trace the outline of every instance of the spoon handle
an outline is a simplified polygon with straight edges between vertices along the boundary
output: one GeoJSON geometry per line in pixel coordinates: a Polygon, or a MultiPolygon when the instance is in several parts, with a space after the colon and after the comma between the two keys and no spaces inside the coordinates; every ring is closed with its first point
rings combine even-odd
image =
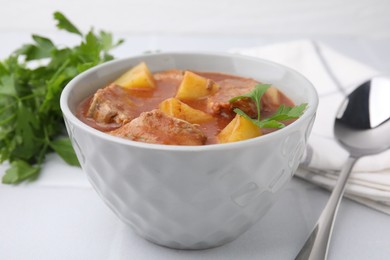
{"type": "Polygon", "coordinates": [[[347,160],[344,166],[339,175],[337,182],[323,211],[317,223],[312,232],[306,241],[304,245],[298,254],[295,259],[298,260],[323,260],[327,258],[328,247],[339,204],[344,193],[346,184],[349,176],[354,165],[358,158],[350,156],[347,160]]]}

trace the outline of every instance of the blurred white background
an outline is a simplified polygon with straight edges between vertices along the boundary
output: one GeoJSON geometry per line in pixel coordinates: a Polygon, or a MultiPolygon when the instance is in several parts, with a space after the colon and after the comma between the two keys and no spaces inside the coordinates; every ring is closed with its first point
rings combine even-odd
{"type": "Polygon", "coordinates": [[[306,36],[304,37],[330,35],[377,38],[390,37],[390,1],[386,0],[253,0],[166,0],[162,1],[154,0],[64,0],[60,1],[48,0],[0,0],[0,32],[28,32],[32,31],[49,32],[55,30],[52,22],[52,13],[57,10],[61,11],[84,30],[91,26],[125,34],[150,35],[232,35],[242,36],[261,35],[268,36],[283,35],[306,36]]]}
{"type": "Polygon", "coordinates": [[[31,32],[54,39],[56,43],[68,44],[79,39],[56,30],[53,13],[60,10],[79,28],[85,32],[92,27],[112,32],[116,38],[124,38],[127,42],[113,52],[117,58],[154,50],[171,51],[192,50],[223,51],[233,48],[251,47],[307,38],[325,43],[348,56],[369,64],[379,71],[390,71],[390,52],[386,51],[390,40],[390,0],[237,0],[137,0],[17,0],[0,0],[0,38],[2,42],[0,50],[0,58],[4,58],[22,43],[31,42],[31,32]],[[378,56],[376,50],[382,50],[378,56]]]}

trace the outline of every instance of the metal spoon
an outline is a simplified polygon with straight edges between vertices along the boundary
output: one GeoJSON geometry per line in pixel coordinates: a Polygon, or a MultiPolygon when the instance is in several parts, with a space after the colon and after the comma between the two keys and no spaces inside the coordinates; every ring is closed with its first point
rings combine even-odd
{"type": "Polygon", "coordinates": [[[348,178],[355,163],[360,157],[379,153],[390,148],[390,78],[382,77],[375,77],[356,88],[343,102],[340,107],[335,120],[334,129],[334,133],[337,140],[349,153],[349,157],[339,175],[337,182],[325,207],[314,229],[295,259],[301,259],[320,260],[327,259],[327,254],[331,235],[339,204],[343,195],[348,178]]]}

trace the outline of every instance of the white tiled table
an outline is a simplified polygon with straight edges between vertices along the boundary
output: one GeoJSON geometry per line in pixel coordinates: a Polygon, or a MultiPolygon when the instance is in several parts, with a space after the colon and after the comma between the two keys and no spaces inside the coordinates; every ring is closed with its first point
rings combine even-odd
{"type": "MultiPolygon", "coordinates": [[[[278,202],[262,220],[246,233],[234,242],[218,248],[200,251],[184,251],[168,249],[149,243],[136,235],[116,218],[112,212],[107,208],[88,184],[84,175],[80,169],[67,166],[55,156],[50,156],[41,177],[37,182],[15,186],[0,185],[0,259],[154,259],[293,259],[311,230],[328,198],[329,192],[295,178],[287,186],[278,202]]],[[[390,259],[390,217],[344,198],[340,208],[328,259],[390,259]]],[[[293,39],[284,37],[267,39],[260,37],[243,38],[223,37],[219,38],[154,36],[126,37],[126,44],[115,51],[116,56],[128,56],[148,50],[196,50],[223,51],[230,48],[255,46],[293,39]]],[[[339,51],[366,63],[380,71],[390,73],[390,39],[371,40],[355,38],[329,38],[323,37],[318,39],[339,51]]],[[[13,48],[28,40],[28,33],[0,33],[0,58],[4,58],[13,48]]],[[[61,34],[51,34],[61,42],[70,42],[74,40],[61,34]]],[[[3,164],[0,168],[0,176],[5,172],[3,164]]]]}

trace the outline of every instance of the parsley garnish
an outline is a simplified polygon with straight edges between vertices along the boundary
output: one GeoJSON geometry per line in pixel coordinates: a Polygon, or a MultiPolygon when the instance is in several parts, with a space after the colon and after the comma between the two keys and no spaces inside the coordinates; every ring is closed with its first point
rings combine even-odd
{"type": "Polygon", "coordinates": [[[307,106],[306,102],[300,105],[292,107],[288,107],[283,104],[279,106],[278,110],[271,116],[262,120],[260,116],[261,98],[267,90],[271,85],[269,84],[258,84],[252,91],[243,95],[235,97],[229,100],[230,104],[231,103],[243,98],[251,98],[255,102],[257,110],[257,119],[254,119],[247,115],[245,112],[238,108],[235,108],[233,111],[241,116],[242,116],[256,125],[261,128],[282,128],[286,125],[280,121],[299,118],[303,113],[307,106]]]}
{"type": "Polygon", "coordinates": [[[87,69],[114,58],[108,53],[111,49],[121,44],[122,40],[114,42],[110,33],[102,31],[95,33],[92,29],[85,35],[61,13],[57,12],[53,15],[58,28],[77,35],[81,37],[80,44],[73,47],[58,47],[50,39],[36,35],[32,35],[33,43],[24,45],[11,54],[8,58],[0,62],[0,163],[9,160],[10,165],[2,179],[3,183],[15,184],[27,180],[32,180],[38,177],[41,167],[47,153],[53,151],[57,152],[66,162],[72,165],[79,165],[68,137],[64,137],[65,129],[59,103],[60,94],[65,85],[73,78],[87,69]]]}

